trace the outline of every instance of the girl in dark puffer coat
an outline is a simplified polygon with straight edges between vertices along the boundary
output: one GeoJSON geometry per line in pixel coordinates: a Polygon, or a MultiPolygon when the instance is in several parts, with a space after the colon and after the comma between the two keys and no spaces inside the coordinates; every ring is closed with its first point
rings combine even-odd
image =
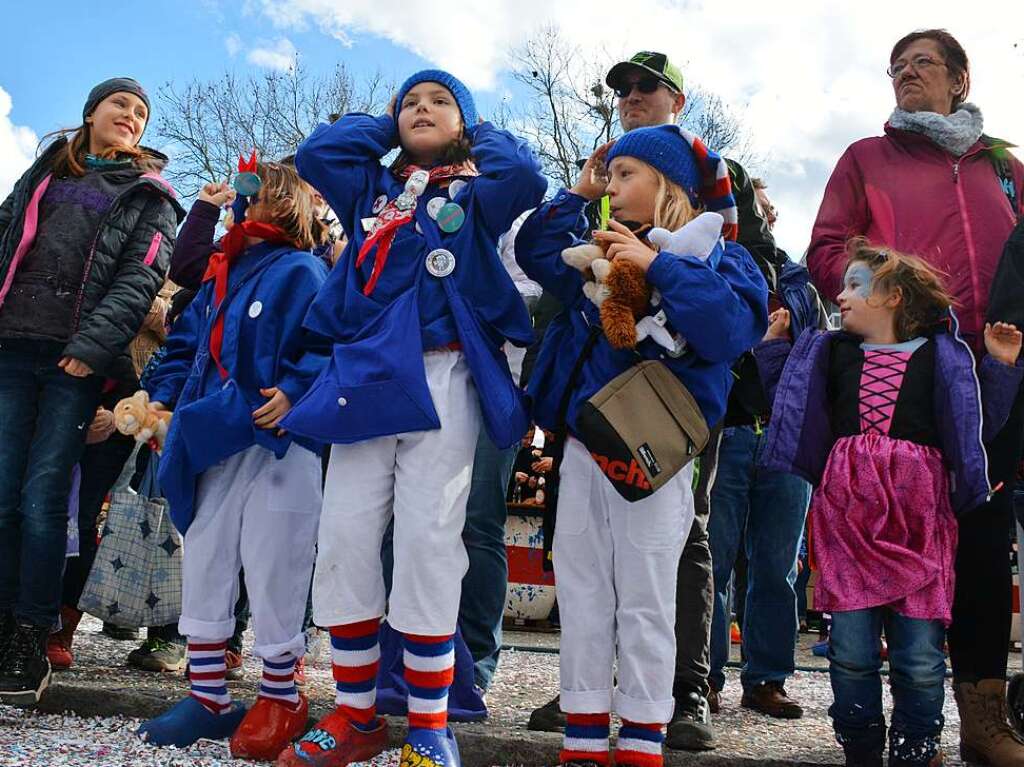
{"type": "Polygon", "coordinates": [[[18,182],[0,208],[0,678],[0,703],[35,703],[49,684],[50,667],[45,652],[47,636],[58,618],[72,468],[81,455],[89,425],[99,403],[106,379],[119,378],[130,341],[135,337],[165,277],[178,221],[184,216],[171,188],[158,174],[163,158],[138,146],[149,117],[149,99],[140,84],[126,77],[101,82],[88,94],[80,127],[60,132],[18,182]]]}

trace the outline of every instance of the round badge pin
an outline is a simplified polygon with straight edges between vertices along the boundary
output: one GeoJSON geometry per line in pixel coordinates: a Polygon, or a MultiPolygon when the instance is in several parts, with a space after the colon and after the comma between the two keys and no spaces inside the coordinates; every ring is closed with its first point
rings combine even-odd
{"type": "Polygon", "coordinates": [[[263,306],[262,302],[258,300],[251,302],[248,312],[249,317],[254,319],[258,317],[262,312],[263,306]]]}
{"type": "Polygon", "coordinates": [[[383,194],[377,197],[372,207],[372,212],[375,214],[379,214],[383,209],[387,203],[387,196],[383,194]]]}
{"type": "Polygon", "coordinates": [[[454,271],[455,265],[455,256],[449,251],[443,248],[431,251],[426,258],[426,267],[428,271],[432,276],[440,278],[448,276],[454,271]]]}
{"type": "Polygon", "coordinates": [[[416,203],[416,195],[406,191],[401,193],[396,199],[395,204],[399,211],[407,211],[413,209],[416,203]]]}
{"type": "Polygon", "coordinates": [[[439,212],[445,205],[447,201],[444,197],[435,197],[429,200],[426,205],[426,211],[431,218],[436,220],[439,212]]]}
{"type": "Polygon", "coordinates": [[[450,199],[454,200],[457,195],[467,186],[467,182],[460,179],[452,180],[448,187],[448,194],[450,199]]]}
{"type": "Polygon", "coordinates": [[[436,220],[440,229],[446,233],[452,233],[460,229],[465,220],[465,213],[462,207],[458,204],[454,202],[448,202],[442,206],[438,212],[436,220]]]}
{"type": "Polygon", "coordinates": [[[430,176],[428,172],[424,170],[417,170],[410,175],[405,185],[405,190],[416,196],[421,195],[426,189],[430,176]]]}

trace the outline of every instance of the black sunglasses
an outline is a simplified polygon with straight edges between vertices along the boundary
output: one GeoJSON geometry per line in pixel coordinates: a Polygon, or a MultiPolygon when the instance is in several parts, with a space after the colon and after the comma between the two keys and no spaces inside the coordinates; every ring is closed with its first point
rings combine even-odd
{"type": "Polygon", "coordinates": [[[655,77],[644,77],[632,83],[624,83],[614,88],[614,92],[618,98],[627,98],[635,87],[640,93],[647,94],[654,93],[663,82],[655,77]]]}

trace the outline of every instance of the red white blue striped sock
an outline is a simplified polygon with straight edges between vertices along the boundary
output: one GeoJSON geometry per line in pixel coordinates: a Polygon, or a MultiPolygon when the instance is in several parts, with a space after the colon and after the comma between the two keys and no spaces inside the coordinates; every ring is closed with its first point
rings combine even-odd
{"type": "Polygon", "coordinates": [[[561,763],[576,761],[586,761],[604,765],[609,765],[609,742],[610,714],[606,712],[585,714],[575,713],[567,713],[563,745],[559,758],[561,763]]]}
{"type": "Polygon", "coordinates": [[[231,698],[226,686],[226,641],[213,642],[189,638],[188,649],[189,676],[192,696],[213,714],[227,713],[231,706],[231,698]]]}
{"type": "Polygon", "coordinates": [[[663,767],[663,746],[664,736],[662,723],[637,723],[624,719],[619,730],[619,735],[615,755],[616,765],[635,767],[663,767]]]}
{"type": "Polygon", "coordinates": [[[454,645],[453,636],[428,636],[404,634],[404,678],[409,689],[408,708],[409,729],[429,729],[442,730],[447,727],[448,692],[454,678],[454,645]]]}
{"type": "Polygon", "coordinates": [[[263,658],[263,673],[259,690],[258,697],[279,701],[295,705],[299,704],[299,696],[295,681],[295,670],[298,659],[293,653],[287,653],[270,659],[263,658]]]}
{"type": "Polygon", "coordinates": [[[377,678],[380,656],[378,638],[380,626],[380,618],[330,628],[332,651],[333,673],[336,684],[336,704],[339,710],[344,713],[357,729],[370,730],[377,728],[376,702],[377,678]]]}

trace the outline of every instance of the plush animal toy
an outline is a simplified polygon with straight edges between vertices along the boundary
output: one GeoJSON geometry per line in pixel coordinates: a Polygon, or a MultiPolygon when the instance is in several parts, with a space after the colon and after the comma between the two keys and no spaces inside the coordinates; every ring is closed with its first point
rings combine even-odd
{"type": "MultiPolygon", "coordinates": [[[[599,307],[603,329],[611,347],[619,349],[630,349],[649,335],[671,350],[675,345],[661,326],[646,321],[647,306],[652,303],[652,291],[642,270],[634,264],[624,261],[609,262],[605,257],[605,249],[597,243],[584,243],[562,251],[563,261],[581,272],[587,280],[583,287],[584,295],[599,307]],[[659,338],[658,330],[665,332],[666,339],[659,338]]],[[[720,214],[709,212],[699,216],[675,232],[660,228],[647,229],[636,232],[659,250],[665,250],[680,256],[686,255],[706,260],[719,242],[724,221],[720,214]]]]}
{"type": "Polygon", "coordinates": [[[132,436],[139,442],[148,442],[153,449],[161,453],[172,415],[169,411],[158,411],[151,407],[147,391],[141,390],[130,396],[119,401],[113,410],[115,426],[119,432],[127,436],[132,436]]]}

